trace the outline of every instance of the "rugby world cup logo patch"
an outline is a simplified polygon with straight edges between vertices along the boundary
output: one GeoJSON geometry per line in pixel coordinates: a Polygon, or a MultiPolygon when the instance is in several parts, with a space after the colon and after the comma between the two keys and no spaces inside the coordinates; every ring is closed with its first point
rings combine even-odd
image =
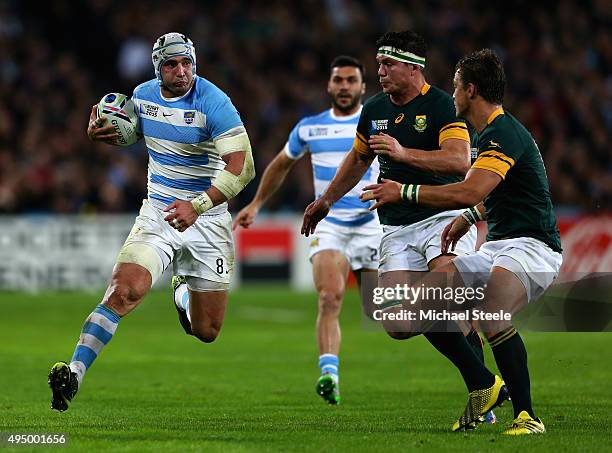
{"type": "Polygon", "coordinates": [[[195,116],[195,112],[193,111],[189,112],[184,112],[184,122],[187,124],[191,124],[194,122],[195,116]]]}
{"type": "Polygon", "coordinates": [[[376,133],[380,131],[386,131],[388,128],[388,119],[382,119],[378,120],[371,120],[371,133],[376,133]]]}
{"type": "Polygon", "coordinates": [[[471,160],[473,161],[477,159],[479,150],[478,149],[477,147],[471,147],[470,151],[471,153],[471,160]]]}
{"type": "Polygon", "coordinates": [[[427,120],[426,115],[417,115],[416,114],[414,127],[417,132],[422,132],[426,129],[427,125],[427,120]]]}

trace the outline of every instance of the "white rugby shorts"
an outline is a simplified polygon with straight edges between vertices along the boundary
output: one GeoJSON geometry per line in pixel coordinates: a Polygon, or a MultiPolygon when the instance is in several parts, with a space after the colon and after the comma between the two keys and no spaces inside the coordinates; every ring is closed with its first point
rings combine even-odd
{"type": "Polygon", "coordinates": [[[150,205],[145,199],[131,231],[119,255],[118,262],[134,262],[142,265],[151,271],[154,283],[168,266],[173,262],[173,274],[186,276],[189,284],[189,277],[195,277],[210,282],[210,290],[228,290],[234,264],[234,249],[230,213],[226,210],[216,214],[200,215],[196,222],[183,232],[179,232],[168,224],[164,219],[167,213],[150,205]],[[155,251],[160,262],[152,263],[151,253],[146,249],[155,251]]]}
{"type": "Polygon", "coordinates": [[[367,269],[378,270],[379,260],[379,247],[382,234],[382,230],[377,218],[358,226],[345,226],[336,224],[323,220],[316,226],[315,232],[311,237],[309,252],[309,257],[311,261],[313,256],[320,251],[329,250],[336,250],[341,252],[347,259],[352,270],[367,269]]]}
{"type": "Polygon", "coordinates": [[[466,286],[481,286],[488,280],[492,267],[497,266],[508,270],[514,273],[524,285],[529,301],[536,299],[549,287],[558,274],[562,263],[562,254],[553,250],[543,242],[537,239],[529,237],[515,238],[485,242],[477,252],[455,258],[453,262],[459,271],[466,286]]]}
{"type": "MultiPolygon", "coordinates": [[[[441,235],[445,227],[455,218],[463,212],[463,209],[443,212],[413,224],[396,226],[388,225],[383,225],[383,235],[380,248],[381,253],[379,275],[391,271],[403,270],[412,271],[429,271],[428,262],[441,255],[441,235]]],[[[460,239],[451,253],[459,256],[475,251],[477,232],[476,226],[472,226],[468,232],[460,239]]]]}

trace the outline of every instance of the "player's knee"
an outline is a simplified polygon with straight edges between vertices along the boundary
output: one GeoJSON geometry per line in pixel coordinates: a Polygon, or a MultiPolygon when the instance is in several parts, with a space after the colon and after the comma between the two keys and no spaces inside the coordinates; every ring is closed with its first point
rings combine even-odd
{"type": "Polygon", "coordinates": [[[505,330],[513,326],[510,321],[503,320],[497,321],[491,320],[487,321],[479,320],[479,327],[486,337],[486,338],[490,338],[505,330]]]}
{"type": "Polygon", "coordinates": [[[396,340],[405,340],[410,338],[414,336],[411,332],[394,331],[390,330],[386,330],[388,336],[396,340]]]}
{"type": "Polygon", "coordinates": [[[398,340],[405,340],[410,338],[416,335],[412,330],[412,324],[409,320],[397,321],[387,319],[383,320],[382,324],[387,334],[392,338],[398,340]]]}
{"type": "Polygon", "coordinates": [[[319,311],[322,313],[338,313],[341,308],[343,295],[341,291],[328,290],[324,289],[319,292],[319,311]]]}
{"type": "Polygon", "coordinates": [[[112,282],[105,295],[103,304],[108,306],[121,316],[125,315],[135,308],[142,299],[146,293],[146,289],[137,285],[130,285],[118,282],[112,282]]]}
{"type": "Polygon", "coordinates": [[[192,334],[201,341],[205,343],[211,343],[215,341],[218,336],[220,331],[220,327],[212,326],[213,325],[205,326],[199,326],[195,325],[197,326],[192,326],[192,334]]]}

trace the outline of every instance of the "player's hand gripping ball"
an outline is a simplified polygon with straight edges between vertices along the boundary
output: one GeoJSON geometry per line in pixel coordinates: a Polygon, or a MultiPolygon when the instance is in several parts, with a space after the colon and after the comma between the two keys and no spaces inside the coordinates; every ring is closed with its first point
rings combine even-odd
{"type": "Polygon", "coordinates": [[[125,95],[118,93],[109,93],[104,96],[98,104],[96,112],[98,118],[106,118],[105,126],[112,125],[118,136],[115,143],[120,146],[128,146],[137,142],[142,136],[139,125],[138,117],[134,103],[125,95]]]}

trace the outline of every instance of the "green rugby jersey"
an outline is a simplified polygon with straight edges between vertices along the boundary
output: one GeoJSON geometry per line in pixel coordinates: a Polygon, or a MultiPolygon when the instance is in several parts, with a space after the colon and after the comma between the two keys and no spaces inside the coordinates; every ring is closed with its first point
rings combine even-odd
{"type": "MultiPolygon", "coordinates": [[[[454,105],[451,96],[442,90],[425,84],[419,95],[403,106],[398,106],[392,103],[388,95],[381,92],[367,100],[364,104],[358,125],[356,137],[353,147],[360,154],[375,155],[368,145],[370,135],[383,132],[394,137],[403,146],[427,151],[438,150],[443,141],[452,138],[462,139],[469,143],[470,139],[465,121],[456,118],[454,105]]],[[[380,178],[390,179],[402,183],[434,185],[443,185],[463,180],[461,176],[436,174],[401,163],[395,162],[384,156],[378,156],[380,167],[380,178]]],[[[378,210],[380,222],[386,225],[409,225],[430,217],[445,210],[401,203],[381,206],[378,210]]]]}
{"type": "Polygon", "coordinates": [[[474,137],[478,151],[478,156],[472,167],[491,171],[501,176],[503,180],[484,200],[486,210],[488,229],[487,240],[497,240],[518,237],[532,237],[542,241],[555,251],[562,252],[560,236],[555,217],[544,164],[537,145],[528,130],[515,118],[500,107],[489,117],[486,128],[474,137]]]}

